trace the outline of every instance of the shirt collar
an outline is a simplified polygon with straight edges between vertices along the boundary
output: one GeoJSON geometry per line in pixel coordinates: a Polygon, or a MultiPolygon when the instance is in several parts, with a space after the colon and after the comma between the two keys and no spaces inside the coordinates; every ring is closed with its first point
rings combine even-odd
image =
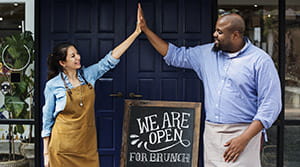
{"type": "Polygon", "coordinates": [[[238,56],[247,50],[251,43],[251,41],[246,37],[244,37],[245,44],[241,50],[237,52],[235,53],[237,54],[233,54],[229,55],[228,52],[225,52],[221,51],[221,52],[230,58],[234,58],[238,56]]]}
{"type": "MultiPolygon", "coordinates": [[[[68,87],[70,83],[68,78],[66,74],[63,72],[61,72],[64,80],[66,81],[66,84],[68,84],[68,87]]],[[[79,81],[83,83],[84,81],[82,76],[80,72],[77,70],[77,73],[79,81]]]]}

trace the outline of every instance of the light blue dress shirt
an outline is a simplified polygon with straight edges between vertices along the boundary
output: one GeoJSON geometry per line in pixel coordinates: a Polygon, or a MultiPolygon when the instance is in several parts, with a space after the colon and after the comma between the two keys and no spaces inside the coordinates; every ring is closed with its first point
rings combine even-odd
{"type": "Polygon", "coordinates": [[[245,39],[246,43],[242,50],[241,49],[237,55],[232,56],[225,52],[221,51],[215,51],[211,48],[215,45],[212,43],[189,48],[183,47],[177,47],[170,43],[167,54],[164,58],[167,64],[184,68],[192,69],[197,73],[198,77],[202,80],[204,85],[205,103],[206,121],[223,124],[244,123],[250,123],[254,120],[260,120],[265,129],[269,128],[277,118],[281,110],[281,91],[280,82],[277,71],[270,56],[261,49],[255,46],[247,39],[245,39]]]}
{"type": "MultiPolygon", "coordinates": [[[[43,121],[42,132],[41,136],[44,137],[50,136],[51,134],[52,127],[55,121],[55,119],[59,112],[63,111],[65,107],[66,103],[66,89],[60,75],[60,74],[48,81],[47,82],[44,90],[45,102],[43,109],[43,121]]],[[[116,59],[111,56],[111,51],[106,56],[97,63],[86,68],[82,68],[82,71],[86,80],[94,87],[95,82],[108,71],[113,68],[118,64],[120,60],[116,59]]],[[[66,81],[67,86],[71,89],[73,88],[66,75],[62,73],[66,81]]],[[[85,83],[80,73],[78,73],[78,78],[82,84],[86,84],[85,83]]]]}

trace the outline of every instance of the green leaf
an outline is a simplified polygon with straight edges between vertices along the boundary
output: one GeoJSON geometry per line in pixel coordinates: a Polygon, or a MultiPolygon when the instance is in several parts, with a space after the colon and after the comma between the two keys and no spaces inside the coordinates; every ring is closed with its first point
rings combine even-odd
{"type": "Polygon", "coordinates": [[[24,81],[22,81],[18,83],[15,83],[15,87],[13,96],[16,96],[20,98],[20,101],[23,101],[23,103],[28,96],[28,92],[27,87],[28,89],[28,83],[24,81]]]}
{"type": "Polygon", "coordinates": [[[16,125],[16,132],[17,132],[21,134],[25,133],[24,132],[24,126],[22,125],[16,125]]]}
{"type": "Polygon", "coordinates": [[[11,57],[15,60],[20,57],[20,52],[18,52],[16,48],[11,46],[10,47],[9,46],[7,50],[11,57]]]}
{"type": "Polygon", "coordinates": [[[7,110],[8,111],[12,113],[13,120],[14,119],[20,118],[19,117],[22,112],[23,112],[25,104],[25,102],[21,101],[19,97],[13,96],[6,96],[5,101],[5,107],[7,110]]]}
{"type": "Polygon", "coordinates": [[[25,60],[20,59],[16,59],[14,64],[12,68],[16,69],[20,69],[20,68],[24,67],[24,66],[26,62],[23,61],[25,60]]]}
{"type": "Polygon", "coordinates": [[[0,112],[2,112],[6,111],[6,110],[3,106],[1,109],[0,107],[0,112]]]}

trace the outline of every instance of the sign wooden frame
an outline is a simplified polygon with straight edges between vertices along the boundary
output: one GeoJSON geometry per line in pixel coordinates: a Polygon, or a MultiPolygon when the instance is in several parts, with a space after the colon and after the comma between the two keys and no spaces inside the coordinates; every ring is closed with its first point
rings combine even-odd
{"type": "MultiPolygon", "coordinates": [[[[197,167],[198,165],[199,143],[200,131],[201,103],[195,102],[189,102],[167,101],[161,101],[139,100],[125,100],[125,106],[123,123],[122,140],[122,146],[120,163],[120,167],[129,167],[129,165],[127,165],[128,155],[127,156],[128,148],[128,144],[130,144],[129,137],[130,120],[132,116],[132,110],[131,112],[132,107],[141,107],[145,108],[150,107],[156,107],[172,109],[173,108],[178,110],[179,109],[186,109],[193,110],[193,123],[194,121],[193,127],[192,142],[190,148],[191,146],[192,152],[191,161],[189,161],[190,166],[193,167],[197,167]]],[[[164,166],[164,162],[160,162],[158,163],[162,163],[158,165],[164,166]]],[[[149,161],[148,165],[152,166],[149,161]]],[[[140,142],[139,146],[141,146],[142,142],[140,142]]],[[[147,164],[142,165],[147,167],[147,164]]],[[[176,163],[173,165],[176,166],[176,163]]]]}

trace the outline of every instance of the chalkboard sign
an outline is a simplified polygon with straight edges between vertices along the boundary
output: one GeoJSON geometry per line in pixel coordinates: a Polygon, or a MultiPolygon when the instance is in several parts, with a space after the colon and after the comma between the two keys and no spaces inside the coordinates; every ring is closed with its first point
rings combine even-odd
{"type": "Polygon", "coordinates": [[[182,167],[196,167],[198,162],[199,137],[200,125],[200,113],[201,103],[191,102],[154,101],[140,100],[125,100],[125,108],[123,125],[122,148],[120,164],[121,167],[182,167]]]}

